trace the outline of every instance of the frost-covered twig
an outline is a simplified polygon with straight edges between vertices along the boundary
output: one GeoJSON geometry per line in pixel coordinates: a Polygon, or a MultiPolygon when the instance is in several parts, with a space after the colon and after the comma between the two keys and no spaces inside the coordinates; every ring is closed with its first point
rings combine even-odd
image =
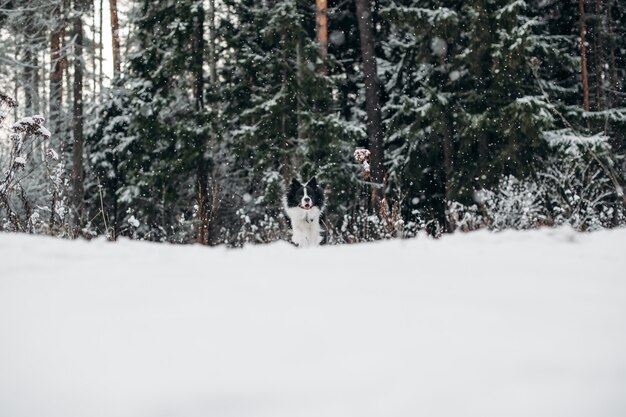
{"type": "MultiPolygon", "coordinates": [[[[20,182],[27,176],[18,177],[17,173],[25,169],[29,160],[29,155],[23,149],[32,149],[32,145],[36,145],[38,140],[45,141],[50,139],[50,133],[43,124],[45,120],[42,116],[36,115],[19,119],[11,128],[10,140],[11,144],[9,156],[8,166],[3,173],[3,177],[0,181],[0,207],[6,211],[10,222],[15,230],[32,230],[32,204],[20,182]],[[19,216],[11,206],[11,195],[16,196],[22,204],[26,215],[25,225],[20,224],[19,216]]],[[[4,112],[8,108],[15,108],[18,104],[10,97],[0,93],[0,124],[6,117],[4,112]]],[[[52,149],[47,155],[51,158],[57,155],[52,149]]]]}
{"type": "Polygon", "coordinates": [[[102,216],[106,235],[108,240],[115,240],[114,231],[110,230],[107,220],[107,216],[104,208],[103,193],[102,189],[103,189],[102,185],[100,184],[99,177],[97,179],[97,184],[100,202],[100,213],[102,216]]]}
{"type": "Polygon", "coordinates": [[[0,93],[0,125],[3,125],[2,124],[6,118],[6,112],[17,107],[17,102],[11,97],[2,93],[0,93]]]}

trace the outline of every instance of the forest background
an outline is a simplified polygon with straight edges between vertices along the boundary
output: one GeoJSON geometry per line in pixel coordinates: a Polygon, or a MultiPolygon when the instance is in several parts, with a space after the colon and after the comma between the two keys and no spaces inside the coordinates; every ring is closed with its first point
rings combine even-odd
{"type": "Polygon", "coordinates": [[[99,235],[184,243],[240,245],[288,238],[288,226],[281,207],[284,184],[294,176],[306,180],[315,175],[328,194],[325,222],[330,244],[414,236],[422,230],[434,236],[453,231],[519,229],[566,224],[582,231],[625,225],[626,117],[624,82],[626,70],[626,1],[620,0],[128,0],[0,0],[0,230],[89,238],[99,235]],[[357,151],[366,148],[370,152],[365,161],[357,151]]]}

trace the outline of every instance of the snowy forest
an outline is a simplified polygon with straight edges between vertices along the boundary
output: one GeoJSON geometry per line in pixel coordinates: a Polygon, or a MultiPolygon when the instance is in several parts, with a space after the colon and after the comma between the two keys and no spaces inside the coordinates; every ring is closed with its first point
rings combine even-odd
{"type": "Polygon", "coordinates": [[[288,239],[289,230],[283,208],[284,187],[293,178],[316,178],[326,192],[324,225],[331,245],[417,235],[424,232],[436,237],[456,231],[519,229],[566,225],[583,232],[626,225],[626,201],[622,187],[626,180],[626,0],[102,0],[0,0],[0,231],[22,232],[71,238],[105,236],[167,242],[238,246],[288,239]],[[112,72],[105,71],[110,52],[112,72]]]}

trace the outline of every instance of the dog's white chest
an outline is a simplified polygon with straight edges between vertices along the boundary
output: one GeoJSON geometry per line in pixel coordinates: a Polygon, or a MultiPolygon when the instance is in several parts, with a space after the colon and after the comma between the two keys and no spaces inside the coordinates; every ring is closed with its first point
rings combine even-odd
{"type": "Polygon", "coordinates": [[[321,228],[319,222],[320,211],[317,207],[307,210],[297,207],[287,208],[287,213],[291,221],[292,227],[292,242],[300,247],[317,246],[321,243],[321,228]]]}

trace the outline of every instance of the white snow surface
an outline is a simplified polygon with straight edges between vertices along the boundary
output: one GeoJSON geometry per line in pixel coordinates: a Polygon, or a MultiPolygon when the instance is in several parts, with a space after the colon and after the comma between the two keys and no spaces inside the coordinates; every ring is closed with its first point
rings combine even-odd
{"type": "Polygon", "coordinates": [[[539,417],[626,416],[626,229],[580,234],[567,229],[541,231],[457,234],[435,241],[427,238],[367,244],[298,249],[284,242],[235,250],[136,242],[74,241],[0,233],[0,416],[15,417],[321,417],[416,417],[539,417]]]}

